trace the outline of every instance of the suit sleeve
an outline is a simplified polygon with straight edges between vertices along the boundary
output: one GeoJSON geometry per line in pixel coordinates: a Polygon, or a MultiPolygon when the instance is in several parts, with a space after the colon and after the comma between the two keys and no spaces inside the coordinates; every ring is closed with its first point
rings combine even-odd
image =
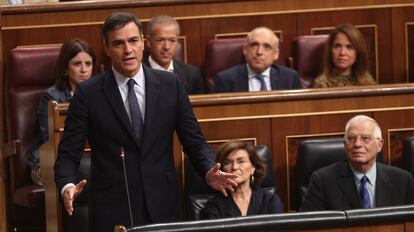
{"type": "Polygon", "coordinates": [[[226,83],[223,76],[219,73],[214,77],[214,83],[212,88],[212,92],[215,93],[231,92],[230,91],[228,84],[227,86],[226,83]]]}
{"type": "Polygon", "coordinates": [[[324,196],[324,194],[325,196],[323,183],[319,176],[317,172],[314,172],[311,177],[307,191],[307,192],[303,199],[302,204],[299,210],[302,211],[311,211],[324,210],[326,209],[324,196]]]}
{"type": "Polygon", "coordinates": [[[204,92],[204,80],[201,73],[199,69],[195,69],[193,76],[194,74],[194,93],[197,94],[203,94],[204,92]]]}
{"type": "Polygon", "coordinates": [[[283,213],[283,208],[284,208],[283,204],[281,200],[277,194],[272,194],[268,200],[267,199],[266,204],[268,208],[266,213],[268,214],[277,213],[283,213]]]}
{"type": "Polygon", "coordinates": [[[207,172],[214,166],[215,162],[215,153],[209,148],[201,131],[201,129],[195,116],[192,110],[191,104],[185,90],[183,86],[177,83],[178,102],[176,129],[179,138],[185,152],[189,158],[196,171],[199,173],[203,180],[207,172]]]}
{"type": "Polygon", "coordinates": [[[60,190],[65,185],[69,183],[77,183],[76,175],[79,164],[82,157],[88,132],[88,113],[86,101],[87,97],[84,95],[80,85],[79,84],[69,106],[68,112],[65,123],[64,133],[59,145],[57,159],[54,166],[55,176],[55,181],[59,189],[60,190]]]}
{"type": "Polygon", "coordinates": [[[303,88],[298,74],[295,70],[294,75],[293,89],[299,89],[303,88]]]}

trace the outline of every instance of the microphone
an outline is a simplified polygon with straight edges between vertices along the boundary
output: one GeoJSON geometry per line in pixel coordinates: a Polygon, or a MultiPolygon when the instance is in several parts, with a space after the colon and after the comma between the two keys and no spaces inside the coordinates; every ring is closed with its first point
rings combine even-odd
{"type": "Polygon", "coordinates": [[[124,149],[125,148],[121,147],[120,158],[122,161],[124,175],[126,190],[128,203],[131,226],[132,227],[134,226],[133,219],[131,204],[130,199],[130,194],[128,184],[126,168],[125,161],[125,156],[124,149]]]}

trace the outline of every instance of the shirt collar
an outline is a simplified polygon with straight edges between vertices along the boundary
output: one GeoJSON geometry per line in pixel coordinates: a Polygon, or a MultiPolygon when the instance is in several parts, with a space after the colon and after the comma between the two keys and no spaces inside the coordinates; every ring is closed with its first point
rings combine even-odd
{"type": "Polygon", "coordinates": [[[138,86],[143,87],[145,84],[144,72],[143,69],[142,64],[140,64],[140,67],[138,72],[132,77],[126,77],[124,76],[120,73],[112,66],[112,70],[114,74],[118,87],[124,87],[126,86],[129,79],[130,78],[134,79],[138,86]]]}
{"type": "Polygon", "coordinates": [[[161,66],[156,62],[153,60],[151,56],[149,56],[148,61],[151,67],[152,68],[158,70],[173,72],[174,72],[173,60],[171,60],[169,65],[167,69],[166,69],[161,66]]]}
{"type": "Polygon", "coordinates": [[[357,181],[360,182],[361,178],[365,175],[368,179],[370,184],[373,185],[375,184],[377,171],[376,166],[376,162],[374,162],[374,163],[370,170],[366,173],[362,173],[353,168],[351,164],[350,167],[357,181]]]}
{"type": "Polygon", "coordinates": [[[270,66],[261,73],[256,73],[250,68],[249,64],[246,63],[248,74],[249,79],[255,78],[256,75],[262,75],[266,78],[269,78],[270,76],[270,72],[271,66],[270,66]]]}

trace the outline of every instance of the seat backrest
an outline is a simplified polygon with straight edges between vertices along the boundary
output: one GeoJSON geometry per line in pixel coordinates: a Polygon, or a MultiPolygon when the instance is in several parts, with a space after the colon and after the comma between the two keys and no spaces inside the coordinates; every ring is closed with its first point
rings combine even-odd
{"type": "Polygon", "coordinates": [[[408,171],[414,176],[414,137],[410,137],[403,140],[402,156],[403,162],[403,168],[408,171]]]}
{"type": "Polygon", "coordinates": [[[214,39],[209,41],[206,48],[205,65],[203,69],[205,80],[205,85],[210,92],[214,82],[214,76],[219,72],[238,64],[244,63],[245,61],[242,48],[245,43],[246,39],[244,38],[227,38],[225,39],[214,39]]]}
{"type": "MultiPolygon", "coordinates": [[[[214,197],[214,194],[210,193],[209,194],[205,194],[195,195],[190,196],[190,209],[189,216],[190,220],[201,220],[200,213],[205,206],[208,201],[214,197]]],[[[260,191],[267,192],[273,194],[277,193],[275,187],[267,187],[265,188],[261,188],[256,191],[260,191]]]]}
{"type": "Polygon", "coordinates": [[[330,164],[346,159],[346,155],[344,145],[344,140],[342,136],[337,138],[309,139],[302,141],[299,145],[297,157],[296,172],[297,187],[295,193],[296,191],[296,209],[299,208],[303,198],[307,191],[307,187],[309,182],[310,177],[314,171],[319,169],[330,164]]]}
{"type": "Polygon", "coordinates": [[[38,131],[36,111],[39,103],[40,96],[43,91],[54,83],[54,76],[53,72],[59,52],[60,46],[51,47],[15,48],[10,53],[9,62],[6,71],[6,119],[7,134],[8,141],[20,139],[20,153],[14,156],[9,159],[10,179],[11,189],[12,193],[16,189],[24,185],[31,183],[29,176],[29,172],[26,154],[38,131]]]}
{"type": "Polygon", "coordinates": [[[261,185],[262,188],[270,187],[274,187],[276,189],[277,184],[276,182],[276,178],[273,169],[273,162],[272,158],[271,151],[266,145],[256,145],[255,148],[257,154],[261,159],[264,163],[266,167],[266,175],[261,185]]]}
{"type": "MultiPolygon", "coordinates": [[[[335,138],[330,138],[308,139],[304,140],[299,144],[297,157],[296,170],[296,180],[297,180],[295,208],[298,209],[300,206],[303,198],[306,194],[310,178],[313,172],[321,168],[329,165],[336,162],[341,161],[346,159],[346,152],[344,144],[344,137],[333,137],[335,138]]],[[[380,151],[377,156],[377,162],[383,163],[383,155],[380,151]]]]}
{"type": "Polygon", "coordinates": [[[325,50],[325,46],[328,40],[328,35],[304,35],[295,37],[292,42],[292,52],[293,68],[296,69],[300,77],[303,88],[308,88],[312,87],[314,79],[318,76],[322,69],[323,61],[323,55],[325,50]]]}

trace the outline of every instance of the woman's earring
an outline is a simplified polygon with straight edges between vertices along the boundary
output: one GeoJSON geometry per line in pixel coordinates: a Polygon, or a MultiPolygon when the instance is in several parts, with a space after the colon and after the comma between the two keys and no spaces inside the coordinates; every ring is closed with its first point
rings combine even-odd
{"type": "Polygon", "coordinates": [[[254,178],[255,180],[254,175],[251,175],[250,178],[250,184],[253,185],[254,183],[254,178]]]}

